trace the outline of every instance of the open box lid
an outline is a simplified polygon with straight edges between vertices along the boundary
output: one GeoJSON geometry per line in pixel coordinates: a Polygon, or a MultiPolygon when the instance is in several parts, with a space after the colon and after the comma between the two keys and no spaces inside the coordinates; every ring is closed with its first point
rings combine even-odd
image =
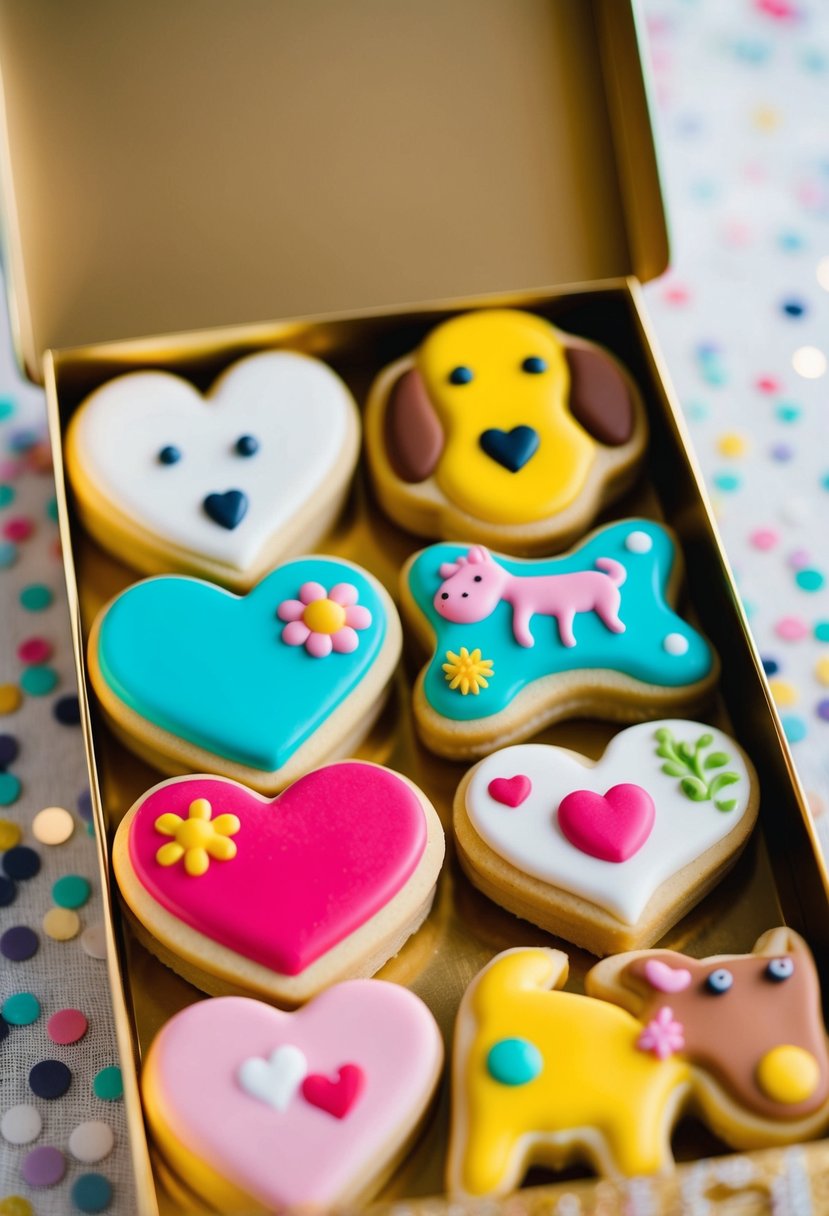
{"type": "Polygon", "coordinates": [[[138,5],[108,0],[0,0],[5,251],[18,351],[30,376],[38,377],[43,350],[217,326],[542,292],[564,285],[661,273],[667,261],[666,231],[631,0],[311,0],[144,0],[138,5]]]}

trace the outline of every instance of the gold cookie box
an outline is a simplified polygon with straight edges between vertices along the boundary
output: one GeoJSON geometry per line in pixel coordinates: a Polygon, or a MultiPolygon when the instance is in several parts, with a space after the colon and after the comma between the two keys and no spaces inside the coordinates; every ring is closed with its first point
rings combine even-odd
{"type": "MultiPolygon", "coordinates": [[[[4,241],[17,348],[29,376],[46,384],[56,468],[61,531],[104,889],[109,895],[110,972],[141,1215],[202,1210],[155,1158],[145,1134],[136,1082],[142,1056],[163,1021],[200,995],[144,951],[124,923],[110,876],[108,848],[121,814],[159,776],[116,743],[97,711],[85,673],[84,643],[96,609],[138,576],[104,554],[82,533],[63,474],[61,441],[72,412],[92,389],[126,369],[169,368],[204,389],[221,369],[247,352],[285,346],[330,360],[363,404],[373,373],[411,348],[436,320],[460,309],[496,303],[531,308],[569,331],[605,344],[627,365],[641,387],[652,433],[640,483],[599,521],[640,513],[669,522],[680,538],[687,568],[685,604],[723,658],[719,702],[710,719],[734,733],[758,767],[762,791],[759,827],[735,869],[665,940],[696,956],[749,949],[760,932],[784,920],[806,936],[829,985],[828,880],[792,762],[720,543],[687,435],[648,322],[639,285],[663,271],[669,254],[639,43],[641,17],[629,0],[183,0],[114,4],[109,0],[0,0],[4,241]]],[[[451,1211],[590,1214],[828,1210],[829,1143],[734,1156],[691,1121],[678,1130],[676,1175],[621,1184],[538,1173],[509,1201],[452,1206],[451,1211]]],[[[380,974],[409,985],[431,1005],[447,1037],[464,987],[484,962],[506,947],[552,940],[483,899],[461,875],[450,846],[434,910],[424,927],[380,974]]],[[[408,653],[385,715],[360,752],[413,776],[437,806],[446,826],[463,766],[432,757],[415,740],[409,704],[417,657],[408,653]]],[[[366,564],[394,593],[399,567],[421,543],[382,518],[361,469],[343,519],[319,548],[366,564]]],[[[412,1153],[380,1198],[397,1212],[450,1210],[441,1196],[448,1107],[445,1081],[438,1108],[412,1153]]],[[[598,756],[613,729],[574,721],[547,730],[542,737],[598,756]]],[[[591,958],[571,948],[571,987],[578,989],[591,958]]]]}

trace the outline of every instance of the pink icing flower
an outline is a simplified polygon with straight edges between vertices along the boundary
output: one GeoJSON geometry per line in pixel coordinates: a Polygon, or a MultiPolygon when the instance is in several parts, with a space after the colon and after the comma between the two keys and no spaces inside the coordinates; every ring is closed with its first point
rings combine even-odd
{"type": "Polygon", "coordinates": [[[637,1047],[644,1051],[650,1051],[661,1060],[666,1060],[674,1053],[682,1050],[685,1045],[683,1025],[674,1019],[671,1007],[663,1006],[643,1030],[637,1041],[637,1047]]]}
{"type": "Polygon", "coordinates": [[[368,628],[372,622],[371,612],[364,606],[357,604],[358,590],[350,583],[338,583],[328,592],[319,582],[307,582],[300,588],[298,600],[285,600],[279,606],[277,612],[279,619],[288,622],[281,633],[282,641],[291,646],[304,645],[307,653],[317,658],[326,657],[333,651],[340,653],[350,653],[357,649],[359,641],[356,631],[368,628]]]}

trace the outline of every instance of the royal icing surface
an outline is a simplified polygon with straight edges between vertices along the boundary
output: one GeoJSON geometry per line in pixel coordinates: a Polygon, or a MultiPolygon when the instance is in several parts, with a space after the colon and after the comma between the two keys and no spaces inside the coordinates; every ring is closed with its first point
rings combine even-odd
{"type": "Polygon", "coordinates": [[[73,423],[78,467],[72,471],[83,476],[119,510],[164,542],[244,571],[252,566],[268,541],[315,498],[340,460],[354,405],[346,386],[323,362],[292,352],[266,352],[243,359],[225,372],[205,397],[189,383],[168,373],[135,371],[102,385],[83,405],[73,423]]]}
{"type": "MultiPolygon", "coordinates": [[[[386,611],[373,581],[357,567],[322,556],[287,563],[274,570],[243,598],[203,581],[182,576],[166,576],[143,580],[124,591],[106,610],[101,621],[97,655],[103,679],[122,702],[146,720],[217,755],[267,772],[279,769],[369,673],[386,637],[386,611]],[[320,657],[307,648],[285,640],[279,607],[298,598],[302,589],[312,583],[329,590],[347,585],[349,598],[362,609],[356,646],[349,652],[344,647],[320,657]]],[[[314,632],[330,638],[337,630],[324,634],[325,622],[317,622],[314,632]]]]}
{"type": "Polygon", "coordinates": [[[129,827],[129,857],[136,878],[161,906],[202,934],[248,958],[289,976],[299,974],[389,903],[414,872],[426,846],[426,823],[422,805],[410,786],[392,772],[373,765],[352,762],[330,765],[304,776],[272,801],[221,777],[176,778],[155,788],[139,804],[129,827]],[[202,865],[187,864],[206,842],[200,837],[171,864],[163,857],[169,828],[186,822],[194,803],[210,806],[213,823],[237,830],[215,838],[235,846],[232,855],[213,859],[208,845],[202,865]]]}
{"type": "Polygon", "coordinates": [[[442,1041],[433,1017],[420,999],[403,987],[375,980],[346,982],[330,988],[298,1012],[288,1014],[246,998],[225,997],[202,1001],[186,1008],[166,1024],[152,1045],[143,1084],[151,1119],[156,1110],[165,1124],[162,1147],[173,1153],[177,1144],[271,1211],[312,1206],[325,1210],[341,1199],[359,1193],[385,1163],[390,1139],[397,1145],[416,1122],[431,1094],[442,1057],[442,1041]],[[288,1045],[294,1050],[291,1079],[273,1102],[274,1087],[261,1079],[252,1094],[249,1079],[251,1061],[260,1060],[267,1071],[288,1045]],[[306,1072],[296,1066],[301,1055],[306,1072]]]}
{"type": "Polygon", "coordinates": [[[435,652],[425,674],[424,693],[430,705],[447,719],[463,721],[485,717],[505,709],[525,686],[546,675],[601,669],[620,673],[649,684],[675,689],[707,678],[714,659],[708,642],[667,605],[666,590],[675,559],[673,542],[662,526],[646,520],[628,520],[604,527],[566,556],[524,562],[491,553],[479,546],[436,544],[419,553],[407,574],[411,595],[435,633],[435,652]],[[668,637],[683,639],[685,649],[664,643],[668,637]],[[456,675],[466,675],[468,696],[456,675]]]}
{"type": "MultiPolygon", "coordinates": [[[[493,752],[476,767],[466,791],[465,807],[474,829],[496,853],[527,874],[600,906],[627,924],[636,924],[657,887],[733,831],[750,802],[750,781],[743,758],[729,737],[711,727],[681,719],[638,724],[616,734],[597,763],[552,745],[525,744],[493,752]],[[643,789],[653,804],[652,826],[627,860],[603,859],[583,850],[564,833],[558,812],[562,803],[578,791],[605,796],[610,788],[631,783],[643,789]],[[519,806],[509,809],[492,791],[493,783],[518,777],[526,778],[531,788],[519,806]],[[666,760],[660,730],[691,749],[687,772],[681,771],[679,760],[666,760]],[[714,787],[715,782],[727,774],[737,777],[726,785],[714,787]],[[695,746],[702,738],[710,741],[694,753],[695,746]],[[728,810],[719,809],[716,802],[732,804],[728,810]],[[703,785],[711,796],[700,798],[703,785]],[[704,767],[713,758],[717,767],[704,767]]],[[[593,841],[613,842],[620,833],[612,805],[585,819],[587,836],[593,841]],[[608,822],[603,836],[602,818],[606,813],[608,822]]],[[[641,836],[642,820],[635,820],[641,836]]]]}

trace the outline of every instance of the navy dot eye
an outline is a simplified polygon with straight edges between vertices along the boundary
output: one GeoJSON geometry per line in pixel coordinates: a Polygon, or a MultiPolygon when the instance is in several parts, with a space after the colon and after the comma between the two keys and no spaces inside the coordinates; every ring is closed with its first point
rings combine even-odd
{"type": "Polygon", "coordinates": [[[770,960],[766,968],[766,975],[769,980],[777,983],[785,981],[793,975],[794,971],[794,962],[791,958],[785,957],[770,960]]]}
{"type": "Polygon", "coordinates": [[[451,384],[457,386],[465,385],[471,382],[474,378],[474,374],[471,368],[464,365],[460,365],[451,371],[448,378],[451,384]]]}
{"type": "Polygon", "coordinates": [[[477,583],[478,582],[482,581],[482,576],[478,575],[475,575],[473,581],[477,583]]]}
{"type": "Polygon", "coordinates": [[[547,369],[547,363],[543,358],[536,356],[530,356],[525,359],[521,365],[523,371],[529,374],[543,374],[547,369]]]}
{"type": "Polygon", "coordinates": [[[709,992],[715,995],[722,995],[729,991],[734,982],[732,973],[727,968],[720,968],[710,973],[706,978],[705,985],[709,992]]]}
{"type": "Polygon", "coordinates": [[[260,445],[258,439],[252,435],[247,434],[239,437],[234,446],[237,454],[244,457],[251,457],[257,453],[260,445]]]}
{"type": "Polygon", "coordinates": [[[166,465],[172,465],[178,462],[182,459],[182,453],[180,449],[174,445],[167,445],[160,450],[158,454],[158,459],[161,464],[166,465]]]}

